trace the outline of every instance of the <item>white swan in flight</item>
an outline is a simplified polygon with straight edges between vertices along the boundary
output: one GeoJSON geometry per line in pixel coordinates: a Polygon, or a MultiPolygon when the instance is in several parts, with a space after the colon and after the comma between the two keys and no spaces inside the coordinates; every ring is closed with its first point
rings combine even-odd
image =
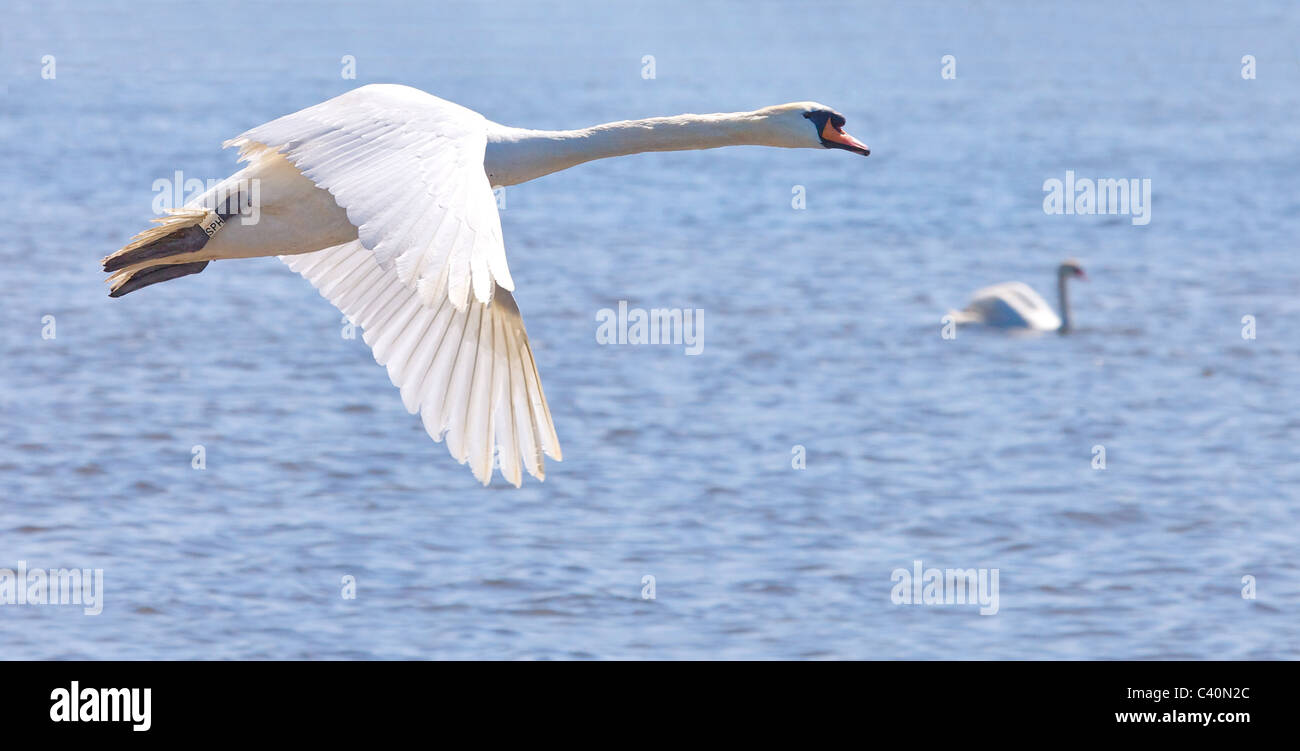
{"type": "Polygon", "coordinates": [[[514,185],[591,160],[628,154],[747,145],[840,149],[867,156],[869,148],[843,131],[844,116],[813,101],[785,104],[747,112],[653,118],[564,131],[537,131],[499,125],[470,110],[408,86],[367,85],[252,129],[225,144],[238,146],[246,167],[168,215],[103,261],[114,298],[155,283],[202,271],[211,260],[277,256],[361,327],[377,361],[385,366],[409,413],[419,412],[427,432],[437,442],[445,436],[449,452],[486,486],[496,457],[504,479],[519,487],[522,466],[538,480],[544,479],[543,454],[559,461],[561,452],[523,323],[513,296],[493,187],[514,185]]]}
{"type": "Polygon", "coordinates": [[[1088,279],[1078,260],[1068,259],[1057,268],[1057,278],[1060,315],[1053,311],[1046,301],[1030,287],[1020,282],[1006,282],[981,289],[974,293],[972,300],[964,310],[949,313],[957,324],[977,323],[1000,328],[1066,332],[1072,327],[1067,286],[1067,280],[1071,278],[1088,279]]]}

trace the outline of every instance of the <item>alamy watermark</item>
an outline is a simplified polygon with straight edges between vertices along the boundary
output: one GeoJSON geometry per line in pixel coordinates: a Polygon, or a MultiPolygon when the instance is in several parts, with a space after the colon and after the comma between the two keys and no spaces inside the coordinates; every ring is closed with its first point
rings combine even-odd
{"type": "Polygon", "coordinates": [[[617,311],[610,308],[603,308],[597,311],[595,318],[597,322],[596,341],[600,344],[684,344],[686,355],[699,355],[704,347],[703,323],[704,313],[703,309],[659,308],[653,309],[629,308],[626,301],[619,301],[617,311]]]}
{"type": "Polygon", "coordinates": [[[80,687],[79,681],[70,681],[69,688],[55,688],[49,696],[52,702],[49,715],[52,722],[115,722],[132,723],[132,731],[148,731],[151,727],[151,688],[114,688],[80,687]]]}
{"type": "Polygon", "coordinates": [[[202,198],[201,207],[227,216],[240,215],[240,223],[244,225],[256,225],[260,220],[260,180],[256,178],[242,178],[238,180],[185,178],[181,170],[176,170],[171,178],[161,178],[154,180],[151,188],[155,194],[151,207],[155,215],[161,216],[168,213],[168,208],[184,206],[188,203],[202,198]]]}
{"type": "Polygon", "coordinates": [[[0,568],[0,605],[82,605],[86,615],[99,615],[103,608],[103,569],[28,569],[25,561],[19,561],[17,569],[0,568]]]}
{"type": "Polygon", "coordinates": [[[1054,178],[1046,179],[1043,184],[1043,211],[1050,215],[1092,215],[1105,214],[1131,215],[1132,225],[1145,226],[1151,221],[1151,178],[1136,179],[1077,178],[1072,170],[1066,170],[1064,181],[1054,178]]]}
{"type": "Polygon", "coordinates": [[[922,560],[914,560],[912,569],[896,568],[891,574],[891,579],[895,584],[891,592],[891,600],[894,604],[933,605],[978,604],[980,615],[995,615],[999,609],[999,569],[951,569],[923,568],[922,560]]]}

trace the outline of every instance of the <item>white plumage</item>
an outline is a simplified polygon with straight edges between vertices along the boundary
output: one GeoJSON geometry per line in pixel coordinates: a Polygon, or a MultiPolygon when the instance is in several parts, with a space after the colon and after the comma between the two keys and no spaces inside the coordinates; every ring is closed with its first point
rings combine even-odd
{"type": "Polygon", "coordinates": [[[1071,278],[1086,279],[1086,275],[1079,263],[1072,259],[1067,259],[1057,269],[1058,295],[1061,312],[1059,316],[1037,292],[1023,282],[1006,282],[979,289],[973,295],[971,301],[963,311],[950,311],[949,315],[959,324],[981,324],[997,328],[1068,332],[1071,325],[1067,280],[1071,278]]]}
{"type": "Polygon", "coordinates": [[[458,310],[465,310],[470,290],[480,304],[490,301],[494,282],[511,291],[515,287],[508,270],[496,201],[483,166],[489,123],[479,113],[406,86],[378,85],[361,88],[252,129],[225,144],[240,147],[243,160],[265,148],[282,154],[308,179],[334,196],[365,247],[384,268],[395,267],[402,282],[417,288],[429,305],[446,293],[458,310]]]}
{"type": "Polygon", "coordinates": [[[963,313],[963,321],[983,323],[990,326],[1006,328],[1026,328],[1044,331],[1053,331],[1060,328],[1061,318],[1037,292],[1022,282],[1007,282],[983,288],[973,293],[971,301],[963,313]]]}
{"type": "Polygon", "coordinates": [[[588,160],[633,153],[748,144],[789,147],[834,148],[865,154],[868,148],[842,131],[843,116],[813,102],[794,103],[749,112],[625,121],[571,131],[538,131],[501,126],[464,107],[403,85],[369,85],[256,127],[229,141],[248,165],[103,260],[114,296],[201,270],[212,260],[277,255],[360,327],[377,361],[386,368],[408,411],[419,414],[428,433],[487,485],[496,464],[507,481],[520,486],[523,469],[543,480],[545,456],[560,460],[561,450],[513,290],[492,183],[517,184],[588,160]],[[255,180],[260,189],[260,220],[250,224],[229,217],[253,195],[242,191],[255,180]]]}
{"type": "Polygon", "coordinates": [[[280,257],[283,262],[310,281],[321,294],[364,330],[363,337],[380,365],[384,365],[408,412],[420,413],[425,429],[436,441],[445,437],[450,454],[462,463],[469,463],[475,477],[486,484],[491,476],[494,450],[498,450],[501,475],[517,487],[521,483],[520,462],[537,479],[544,479],[543,453],[559,461],[561,452],[521,316],[509,291],[498,289],[489,304],[477,303],[458,310],[446,296],[431,304],[392,269],[384,269],[358,240],[311,253],[280,257]]]}
{"type": "Polygon", "coordinates": [[[430,437],[446,441],[450,454],[487,485],[495,462],[506,480],[519,487],[522,480],[520,464],[537,479],[545,479],[543,454],[560,461],[562,454],[521,317],[510,292],[515,288],[508,269],[496,201],[483,166],[489,124],[480,114],[417,90],[398,86],[367,86],[252,129],[224,144],[239,147],[241,161],[281,154],[308,180],[329,192],[345,213],[359,240],[304,254],[279,256],[365,331],[363,338],[400,392],[407,411],[419,414],[430,437]]]}

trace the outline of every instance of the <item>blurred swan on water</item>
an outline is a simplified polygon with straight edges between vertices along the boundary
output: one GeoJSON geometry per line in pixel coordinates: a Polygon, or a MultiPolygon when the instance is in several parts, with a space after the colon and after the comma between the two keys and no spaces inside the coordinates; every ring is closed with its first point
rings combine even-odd
{"type": "Polygon", "coordinates": [[[1005,282],[978,290],[963,311],[949,311],[956,324],[980,324],[999,328],[1067,332],[1072,328],[1067,281],[1072,278],[1087,279],[1085,272],[1077,260],[1069,259],[1060,264],[1057,270],[1057,287],[1060,312],[1059,316],[1040,295],[1027,285],[1020,282],[1005,282]]]}

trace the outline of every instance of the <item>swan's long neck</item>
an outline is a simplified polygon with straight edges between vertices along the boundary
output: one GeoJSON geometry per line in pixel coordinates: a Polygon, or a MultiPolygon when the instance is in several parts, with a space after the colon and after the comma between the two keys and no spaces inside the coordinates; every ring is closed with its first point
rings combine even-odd
{"type": "Polygon", "coordinates": [[[767,126],[768,118],[762,111],[700,115],[692,114],[608,123],[578,130],[546,131],[496,126],[490,131],[485,159],[485,168],[493,185],[514,185],[592,160],[648,152],[705,149],[736,145],[782,146],[779,132],[767,126]]]}
{"type": "Polygon", "coordinates": [[[1064,274],[1058,274],[1058,287],[1059,307],[1061,323],[1059,331],[1065,333],[1069,331],[1071,327],[1071,321],[1067,282],[1068,277],[1064,274]]]}

